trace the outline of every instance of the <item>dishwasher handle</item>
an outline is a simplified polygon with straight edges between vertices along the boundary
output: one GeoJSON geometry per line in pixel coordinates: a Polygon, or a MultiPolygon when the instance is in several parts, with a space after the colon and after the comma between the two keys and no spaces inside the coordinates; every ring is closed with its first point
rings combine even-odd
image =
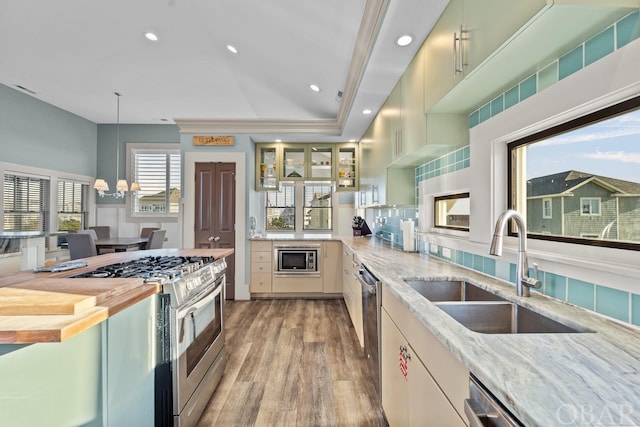
{"type": "Polygon", "coordinates": [[[498,414],[494,413],[483,413],[484,411],[473,408],[473,400],[469,399],[464,399],[464,411],[467,418],[469,422],[469,427],[483,427],[487,424],[482,421],[482,419],[493,418],[495,419],[498,418],[498,414]]]}
{"type": "Polygon", "coordinates": [[[368,270],[364,265],[358,270],[358,280],[361,284],[363,288],[372,294],[376,294],[377,288],[382,283],[374,276],[368,270]]]}

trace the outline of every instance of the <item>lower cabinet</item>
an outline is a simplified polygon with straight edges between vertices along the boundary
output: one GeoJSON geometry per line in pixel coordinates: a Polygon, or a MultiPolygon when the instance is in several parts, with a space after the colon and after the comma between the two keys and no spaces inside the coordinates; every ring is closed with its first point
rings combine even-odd
{"type": "Polygon", "coordinates": [[[452,406],[419,358],[416,352],[411,346],[383,308],[381,316],[382,336],[382,404],[390,426],[426,426],[443,427],[466,426],[462,419],[452,406]]]}
{"type": "Polygon", "coordinates": [[[252,241],[250,244],[250,263],[251,267],[250,274],[250,284],[249,288],[251,293],[268,293],[272,292],[272,277],[273,271],[272,264],[273,254],[272,241],[252,241]]]}
{"type": "Polygon", "coordinates": [[[342,242],[338,241],[328,241],[323,243],[323,258],[322,267],[323,289],[323,293],[330,294],[339,294],[343,292],[342,279],[342,258],[341,254],[342,246],[342,242]]]}
{"type": "Polygon", "coordinates": [[[361,347],[364,347],[363,314],[361,286],[357,276],[360,264],[356,256],[353,252],[347,245],[343,245],[342,265],[343,297],[361,347]]]}
{"type": "Polygon", "coordinates": [[[464,401],[469,397],[468,386],[469,372],[433,334],[410,312],[408,308],[383,285],[382,290],[381,332],[382,340],[382,404],[388,419],[390,427],[417,426],[465,426],[464,401]]]}

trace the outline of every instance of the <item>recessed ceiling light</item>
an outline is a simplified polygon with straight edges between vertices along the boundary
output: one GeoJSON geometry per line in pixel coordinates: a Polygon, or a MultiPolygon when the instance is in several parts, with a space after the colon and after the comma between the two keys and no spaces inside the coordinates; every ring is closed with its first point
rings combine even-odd
{"type": "Polygon", "coordinates": [[[146,38],[151,41],[156,41],[158,40],[158,36],[155,33],[151,32],[147,32],[144,34],[145,38],[146,38]]]}
{"type": "Polygon", "coordinates": [[[357,141],[354,139],[351,139],[348,141],[352,143],[355,142],[357,141]]]}
{"type": "Polygon", "coordinates": [[[237,48],[235,48],[235,47],[231,45],[228,45],[226,46],[229,51],[235,54],[239,53],[238,52],[237,48]]]}
{"type": "Polygon", "coordinates": [[[362,112],[362,114],[363,114],[367,115],[372,113],[372,110],[368,109],[364,109],[362,112]]]}
{"type": "Polygon", "coordinates": [[[413,42],[413,36],[409,34],[405,35],[403,35],[399,37],[396,41],[396,43],[397,45],[402,47],[407,46],[413,42]]]}
{"type": "Polygon", "coordinates": [[[282,140],[280,139],[276,139],[275,142],[278,143],[282,142],[282,140]]]}
{"type": "Polygon", "coordinates": [[[309,86],[311,90],[315,92],[319,92],[320,90],[319,86],[318,86],[314,84],[310,84],[310,86],[309,86]]]}

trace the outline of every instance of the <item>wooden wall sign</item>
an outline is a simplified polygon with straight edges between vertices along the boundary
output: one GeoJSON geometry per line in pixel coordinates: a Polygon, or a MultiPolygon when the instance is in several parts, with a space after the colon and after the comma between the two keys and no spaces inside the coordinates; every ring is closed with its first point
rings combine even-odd
{"type": "Polygon", "coordinates": [[[225,146],[234,145],[234,136],[193,136],[193,145],[213,145],[218,146],[223,145],[225,146]]]}

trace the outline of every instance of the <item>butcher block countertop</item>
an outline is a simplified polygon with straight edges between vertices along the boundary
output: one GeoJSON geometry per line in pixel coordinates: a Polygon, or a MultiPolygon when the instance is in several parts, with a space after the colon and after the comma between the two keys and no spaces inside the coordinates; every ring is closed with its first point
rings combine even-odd
{"type": "Polygon", "coordinates": [[[80,273],[94,270],[102,266],[131,260],[148,256],[212,256],[217,259],[226,257],[234,253],[234,249],[160,249],[156,250],[111,253],[83,259],[89,264],[85,267],[56,273],[25,271],[10,274],[0,275],[0,344],[24,344],[50,342],[62,342],[82,332],[159,291],[159,286],[154,283],[144,283],[142,278],[68,278],[80,273]]]}

